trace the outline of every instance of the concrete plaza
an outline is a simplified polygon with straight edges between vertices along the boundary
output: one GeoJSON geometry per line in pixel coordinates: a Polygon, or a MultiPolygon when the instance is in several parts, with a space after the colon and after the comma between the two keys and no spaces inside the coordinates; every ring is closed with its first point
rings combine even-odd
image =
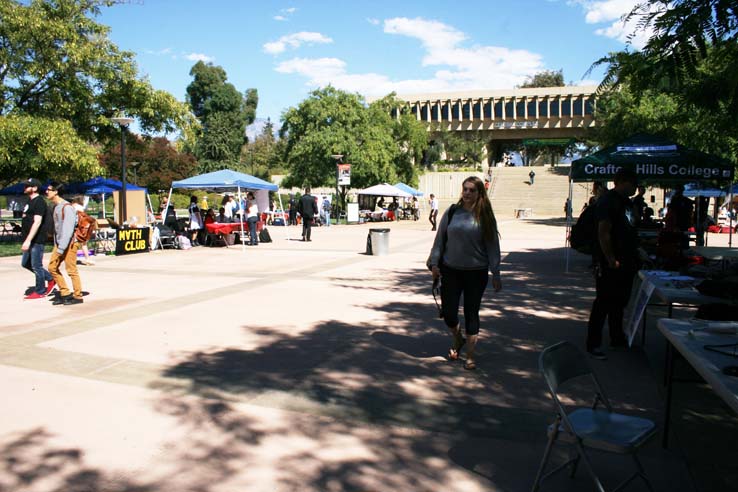
{"type": "MultiPolygon", "coordinates": [[[[82,306],[53,306],[45,300],[23,301],[23,293],[33,276],[20,268],[18,257],[0,259],[0,378],[4,400],[0,408],[0,491],[48,492],[433,491],[529,491],[545,445],[547,425],[553,421],[553,406],[536,366],[543,347],[564,339],[582,346],[593,289],[586,256],[575,254],[565,274],[564,227],[559,219],[543,219],[501,221],[504,291],[485,294],[477,371],[470,372],[444,358],[450,342],[435,308],[424,263],[434,236],[427,221],[391,223],[389,256],[363,255],[368,225],[315,228],[312,243],[299,242],[299,228],[269,227],[274,242],[256,247],[198,248],[98,259],[95,267],[80,266],[84,290],[90,292],[82,306]]],[[[671,447],[664,451],[656,438],[642,452],[643,463],[657,491],[724,491],[738,483],[735,450],[738,422],[704,386],[681,385],[676,388],[671,447]]],[[[609,360],[592,362],[617,410],[661,421],[663,399],[659,373],[664,342],[652,324],[646,348],[611,353],[609,360]]],[[[610,488],[631,470],[628,459],[594,454],[595,467],[610,488]]],[[[592,484],[583,468],[572,481],[563,474],[545,483],[545,490],[592,490],[592,484]]],[[[637,482],[628,490],[646,490],[637,482]]]]}

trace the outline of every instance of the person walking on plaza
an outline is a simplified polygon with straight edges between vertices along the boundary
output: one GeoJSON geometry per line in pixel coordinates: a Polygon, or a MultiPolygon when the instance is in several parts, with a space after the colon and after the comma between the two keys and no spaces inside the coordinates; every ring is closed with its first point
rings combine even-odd
{"type": "Polygon", "coordinates": [[[439,203],[434,194],[430,194],[430,198],[429,202],[430,206],[430,211],[429,220],[432,226],[432,231],[437,231],[437,218],[439,207],[439,203]]]}
{"type": "Polygon", "coordinates": [[[531,186],[534,184],[535,177],[536,175],[535,171],[531,169],[531,170],[529,173],[529,182],[531,186]]]}
{"type": "Polygon", "coordinates": [[[259,216],[258,206],[254,194],[250,191],[247,195],[247,200],[246,219],[249,227],[250,245],[253,246],[258,246],[257,224],[259,216]]]}
{"type": "Polygon", "coordinates": [[[305,194],[300,198],[297,210],[300,214],[302,218],[302,223],[303,227],[302,232],[302,241],[311,242],[311,228],[313,219],[318,213],[318,209],[316,199],[310,194],[311,190],[308,186],[305,189],[305,194]]]}
{"type": "Polygon", "coordinates": [[[331,224],[331,202],[326,195],[323,200],[322,206],[323,220],[324,224],[329,228],[331,224]]]}
{"type": "Polygon", "coordinates": [[[614,176],[614,188],[606,192],[596,203],[595,215],[596,225],[596,245],[593,256],[596,285],[596,297],[593,303],[589,319],[586,341],[586,350],[593,358],[606,359],[606,355],[601,348],[604,323],[607,318],[609,329],[610,347],[626,347],[627,342],[623,327],[623,314],[630,297],[634,277],[638,269],[638,238],[629,197],[636,193],[637,177],[634,171],[622,168],[614,176]]]}
{"type": "Polygon", "coordinates": [[[24,183],[24,193],[30,199],[24,210],[21,223],[22,256],[21,261],[22,266],[33,273],[35,277],[35,284],[32,290],[25,293],[25,299],[41,299],[53,291],[55,283],[50,273],[43,266],[43,259],[44,249],[48,234],[53,226],[45,199],[38,194],[42,185],[37,179],[29,178],[24,183]]]}
{"type": "Polygon", "coordinates": [[[60,290],[59,297],[53,301],[53,305],[70,305],[83,303],[81,280],[79,274],[76,263],[78,250],[80,245],[75,240],[74,236],[77,219],[77,213],[73,206],[60,196],[61,188],[60,184],[56,182],[51,182],[46,189],[47,198],[51,200],[54,205],[53,217],[54,221],[54,247],[49,265],[49,271],[60,290]],[[60,269],[62,263],[64,263],[66,271],[72,282],[73,292],[70,291],[60,269]]]}
{"type": "Polygon", "coordinates": [[[479,311],[483,294],[488,284],[490,271],[495,292],[501,291],[502,286],[500,272],[501,255],[497,222],[490,202],[481,179],[473,176],[463,181],[461,199],[443,214],[428,261],[434,283],[440,279],[441,283],[442,316],[453,337],[453,343],[448,355],[450,360],[457,360],[461,349],[465,344],[467,357],[464,368],[468,370],[476,369],[475,349],[478,339],[480,324],[479,311]],[[461,333],[458,315],[459,303],[462,293],[464,298],[465,339],[461,333]]]}

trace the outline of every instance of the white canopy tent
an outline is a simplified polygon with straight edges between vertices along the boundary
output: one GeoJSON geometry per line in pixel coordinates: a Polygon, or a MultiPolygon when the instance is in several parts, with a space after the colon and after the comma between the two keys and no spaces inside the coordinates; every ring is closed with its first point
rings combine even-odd
{"type": "Polygon", "coordinates": [[[365,189],[357,192],[358,195],[364,195],[381,196],[392,197],[411,198],[413,195],[387,183],[383,183],[381,184],[375,185],[365,189]]]}

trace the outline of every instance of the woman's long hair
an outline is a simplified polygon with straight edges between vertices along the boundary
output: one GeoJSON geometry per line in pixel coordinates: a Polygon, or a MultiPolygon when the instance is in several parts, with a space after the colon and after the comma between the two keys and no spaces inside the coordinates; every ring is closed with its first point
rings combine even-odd
{"type": "MultiPolygon", "coordinates": [[[[482,180],[475,176],[471,176],[463,180],[462,187],[467,183],[472,183],[475,187],[477,191],[477,198],[472,207],[472,213],[475,218],[481,225],[483,238],[487,241],[494,240],[495,236],[499,237],[499,233],[496,218],[482,180]]],[[[460,198],[456,205],[463,206],[463,200],[460,198]]]]}

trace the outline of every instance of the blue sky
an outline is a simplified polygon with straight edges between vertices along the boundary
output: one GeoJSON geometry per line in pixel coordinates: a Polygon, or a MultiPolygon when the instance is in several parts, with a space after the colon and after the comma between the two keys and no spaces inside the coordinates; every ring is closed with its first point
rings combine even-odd
{"type": "MultiPolygon", "coordinates": [[[[599,82],[600,71],[583,78],[592,62],[612,51],[622,50],[631,27],[623,25],[619,17],[631,9],[637,0],[534,0],[396,1],[375,0],[371,2],[298,0],[286,2],[219,0],[135,0],[104,9],[98,21],[111,27],[110,37],[121,49],[135,52],[140,74],[148,76],[155,88],[165,90],[184,101],[186,87],[192,81],[189,70],[200,59],[225,68],[229,81],[241,92],[251,87],[259,90],[257,117],[277,121],[284,110],[301,102],[312,89],[328,84],[369,97],[382,96],[393,90],[399,93],[436,92],[511,88],[523,82],[526,77],[544,69],[564,70],[565,81],[580,85],[599,82]]],[[[639,48],[646,32],[633,42],[639,48]]]]}

